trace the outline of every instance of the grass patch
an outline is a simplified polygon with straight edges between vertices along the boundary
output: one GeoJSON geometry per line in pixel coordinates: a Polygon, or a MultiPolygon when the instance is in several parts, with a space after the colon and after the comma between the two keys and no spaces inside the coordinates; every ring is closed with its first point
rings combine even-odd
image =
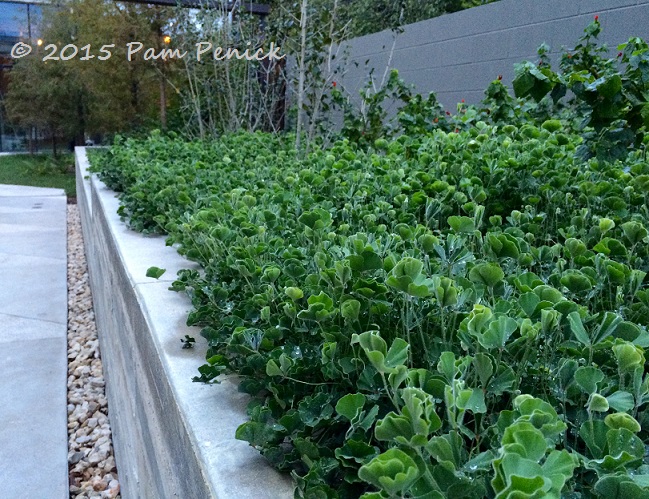
{"type": "Polygon", "coordinates": [[[54,158],[50,155],[26,155],[20,155],[0,157],[0,184],[7,184],[57,188],[64,189],[68,197],[76,197],[76,185],[74,165],[74,157],[71,153],[54,158]]]}

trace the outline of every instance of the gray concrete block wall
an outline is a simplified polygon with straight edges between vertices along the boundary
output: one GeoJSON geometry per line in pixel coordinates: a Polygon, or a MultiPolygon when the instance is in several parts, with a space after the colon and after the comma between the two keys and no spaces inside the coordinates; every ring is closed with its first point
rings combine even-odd
{"type": "Polygon", "coordinates": [[[409,25],[398,35],[386,31],[353,39],[348,42],[349,57],[345,75],[338,79],[354,99],[367,81],[370,69],[374,68],[376,78],[380,81],[385,71],[391,50],[394,45],[390,68],[398,69],[402,78],[420,93],[435,92],[443,106],[452,111],[463,98],[468,103],[478,103],[484,96],[484,92],[491,81],[502,75],[505,83],[510,89],[514,74],[514,64],[526,60],[537,61],[537,47],[546,42],[551,48],[551,58],[556,61],[562,47],[573,48],[586,27],[598,14],[603,30],[599,40],[607,44],[612,55],[618,52],[616,47],[634,35],[649,40],[649,0],[501,0],[501,1],[409,25]]]}

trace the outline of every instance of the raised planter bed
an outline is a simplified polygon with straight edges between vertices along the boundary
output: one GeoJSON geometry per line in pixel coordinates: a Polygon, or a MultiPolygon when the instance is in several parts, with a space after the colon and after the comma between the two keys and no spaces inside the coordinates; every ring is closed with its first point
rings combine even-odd
{"type": "Polygon", "coordinates": [[[167,291],[177,271],[193,265],[164,244],[164,238],[145,236],[128,229],[116,213],[120,203],[115,194],[93,175],[88,178],[86,149],[80,146],[76,151],[77,197],[80,210],[100,345],[103,361],[115,453],[120,479],[122,497],[127,498],[289,498],[294,496],[291,479],[273,470],[260,455],[246,443],[234,438],[236,428],[246,420],[245,412],[248,396],[237,391],[236,379],[226,378],[218,385],[204,385],[190,381],[204,361],[206,343],[201,341],[198,328],[185,326],[185,321],[191,306],[186,296],[167,291]],[[168,270],[159,280],[145,277],[147,268],[154,265],[168,270]],[[180,341],[187,334],[198,340],[194,349],[183,349],[180,341]]]}

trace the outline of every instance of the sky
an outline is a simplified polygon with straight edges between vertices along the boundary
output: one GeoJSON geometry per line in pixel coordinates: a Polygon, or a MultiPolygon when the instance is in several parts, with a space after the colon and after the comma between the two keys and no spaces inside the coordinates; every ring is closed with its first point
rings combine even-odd
{"type": "MultiPolygon", "coordinates": [[[[28,17],[27,12],[28,8],[26,4],[21,4],[0,2],[0,35],[9,36],[28,36],[28,17]]],[[[32,5],[29,7],[32,29],[35,30],[36,22],[41,10],[39,6],[32,5]]]]}

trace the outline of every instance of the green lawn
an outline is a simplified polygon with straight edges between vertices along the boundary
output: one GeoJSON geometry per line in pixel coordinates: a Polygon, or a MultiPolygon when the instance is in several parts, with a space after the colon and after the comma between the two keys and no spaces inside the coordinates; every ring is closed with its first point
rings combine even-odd
{"type": "Polygon", "coordinates": [[[9,184],[35,186],[41,187],[64,188],[68,197],[76,197],[74,165],[74,156],[70,154],[61,155],[55,159],[48,154],[22,155],[6,156],[0,157],[0,184],[9,184]]]}

